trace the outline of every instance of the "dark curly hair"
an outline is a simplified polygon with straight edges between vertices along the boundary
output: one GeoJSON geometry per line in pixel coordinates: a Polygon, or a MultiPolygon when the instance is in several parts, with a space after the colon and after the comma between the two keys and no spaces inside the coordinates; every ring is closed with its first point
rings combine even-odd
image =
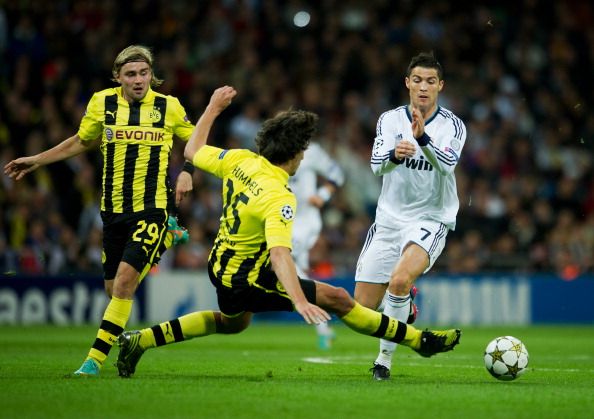
{"type": "Polygon", "coordinates": [[[444,74],[443,68],[439,62],[434,55],[433,51],[429,52],[422,52],[412,58],[409,64],[407,69],[406,76],[409,77],[413,68],[418,67],[428,68],[432,68],[437,70],[439,80],[443,80],[444,74]]]}
{"type": "Polygon", "coordinates": [[[317,114],[311,112],[300,110],[289,110],[281,112],[274,117],[264,122],[255,139],[259,154],[264,157],[272,163],[277,165],[286,163],[292,159],[300,152],[306,150],[312,137],[315,133],[317,128],[318,118],[317,114]]]}

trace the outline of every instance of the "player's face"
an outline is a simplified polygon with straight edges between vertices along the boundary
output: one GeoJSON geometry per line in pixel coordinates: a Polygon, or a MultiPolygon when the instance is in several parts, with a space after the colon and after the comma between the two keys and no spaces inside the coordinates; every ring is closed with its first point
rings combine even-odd
{"type": "Polygon", "coordinates": [[[121,85],[124,98],[129,102],[138,101],[142,100],[145,96],[149,88],[152,77],[152,72],[148,63],[139,61],[140,62],[130,62],[123,65],[120,70],[117,80],[121,85]]]}
{"type": "Polygon", "coordinates": [[[409,89],[409,93],[412,106],[417,108],[424,114],[426,114],[433,111],[436,106],[437,102],[438,93],[442,90],[444,82],[439,79],[437,70],[432,68],[416,67],[412,69],[410,76],[405,78],[406,87],[409,89]]]}
{"type": "Polygon", "coordinates": [[[290,176],[294,176],[297,171],[304,157],[304,151],[300,151],[290,162],[288,169],[288,172],[290,176]]]}

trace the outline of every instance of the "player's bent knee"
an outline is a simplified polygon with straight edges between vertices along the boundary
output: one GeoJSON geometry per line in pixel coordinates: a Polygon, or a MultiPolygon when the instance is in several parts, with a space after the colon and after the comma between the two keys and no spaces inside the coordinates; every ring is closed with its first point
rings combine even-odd
{"type": "Polygon", "coordinates": [[[219,313],[215,313],[216,331],[220,334],[237,334],[245,330],[250,324],[251,317],[247,316],[242,316],[233,318],[224,316],[219,313]]]}
{"type": "Polygon", "coordinates": [[[342,303],[346,303],[348,305],[352,305],[351,302],[352,299],[348,292],[343,288],[336,288],[335,291],[336,295],[336,299],[342,303]]]}
{"type": "Polygon", "coordinates": [[[242,332],[242,331],[246,329],[246,327],[238,327],[232,326],[234,327],[222,327],[221,329],[217,329],[217,333],[222,334],[238,334],[242,332]]]}

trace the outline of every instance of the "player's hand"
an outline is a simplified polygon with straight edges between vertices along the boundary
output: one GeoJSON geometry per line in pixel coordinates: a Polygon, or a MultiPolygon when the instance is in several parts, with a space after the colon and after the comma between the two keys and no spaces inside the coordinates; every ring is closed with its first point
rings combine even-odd
{"type": "Polygon", "coordinates": [[[413,133],[414,138],[417,139],[421,137],[424,133],[425,129],[425,122],[423,117],[419,109],[413,106],[412,111],[412,125],[411,125],[413,133]]]}
{"type": "Polygon", "coordinates": [[[329,314],[323,309],[306,301],[299,304],[295,304],[295,308],[297,312],[301,315],[308,324],[319,324],[330,320],[331,318],[329,314]]]}
{"type": "Polygon", "coordinates": [[[185,171],[182,171],[179,175],[176,182],[176,187],[175,198],[176,206],[179,206],[184,197],[192,191],[193,187],[193,180],[192,175],[185,171]]]}
{"type": "Polygon", "coordinates": [[[219,114],[227,107],[231,104],[233,98],[236,96],[237,92],[233,87],[229,86],[224,86],[218,88],[214,91],[212,95],[208,106],[212,109],[219,114]]]}
{"type": "Polygon", "coordinates": [[[416,145],[411,142],[407,140],[402,140],[397,143],[395,150],[395,158],[399,160],[409,157],[409,158],[413,157],[416,151],[416,145]]]}
{"type": "Polygon", "coordinates": [[[313,195],[309,197],[308,202],[310,204],[318,208],[322,208],[324,206],[325,202],[319,195],[313,195]]]}
{"type": "Polygon", "coordinates": [[[4,166],[4,172],[7,176],[16,180],[22,179],[26,174],[35,170],[40,166],[36,161],[36,156],[31,156],[29,157],[22,157],[11,161],[4,166]]]}

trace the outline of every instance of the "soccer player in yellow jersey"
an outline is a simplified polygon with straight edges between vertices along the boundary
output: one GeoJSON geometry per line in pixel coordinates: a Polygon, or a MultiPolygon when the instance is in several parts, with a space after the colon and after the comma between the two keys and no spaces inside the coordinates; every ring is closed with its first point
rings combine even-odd
{"type": "Polygon", "coordinates": [[[182,231],[168,211],[184,197],[192,189],[191,164],[178,177],[174,199],[167,175],[167,169],[174,136],[187,142],[194,128],[177,98],[161,94],[151,90],[163,82],[153,74],[153,55],[146,47],[133,45],[121,51],[114,61],[112,79],[121,86],[97,92],[92,96],[77,133],[56,146],[37,155],[19,158],[5,165],[5,174],[18,180],[39,167],[77,155],[95,146],[100,145],[104,161],[102,184],[101,215],[103,223],[103,267],[106,293],[111,297],[95,340],[83,364],[74,374],[81,376],[93,376],[97,375],[118,335],[122,333],[130,316],[135,290],[165,248],[177,242],[187,240],[187,232],[182,231]]]}
{"type": "Polygon", "coordinates": [[[292,225],[296,210],[296,199],[288,186],[289,177],[296,172],[315,130],[318,117],[314,113],[298,110],[283,112],[265,122],[255,138],[259,154],[243,149],[225,150],[205,144],[214,119],[231,103],[237,91],[228,85],[215,90],[185,149],[185,157],[198,167],[222,179],[223,206],[219,231],[209,258],[208,276],[216,289],[220,311],[199,311],[138,331],[125,332],[117,338],[120,349],[117,364],[120,376],[129,377],[134,374],[138,360],[147,349],[215,333],[232,334],[241,332],[249,326],[253,313],[269,311],[297,311],[310,325],[331,319],[328,312],[336,314],[347,326],[360,333],[390,340],[406,345],[426,357],[452,349],[459,342],[460,331],[455,329],[444,331],[420,331],[411,326],[360,305],[343,289],[324,283],[299,278],[291,254],[292,225]]]}

